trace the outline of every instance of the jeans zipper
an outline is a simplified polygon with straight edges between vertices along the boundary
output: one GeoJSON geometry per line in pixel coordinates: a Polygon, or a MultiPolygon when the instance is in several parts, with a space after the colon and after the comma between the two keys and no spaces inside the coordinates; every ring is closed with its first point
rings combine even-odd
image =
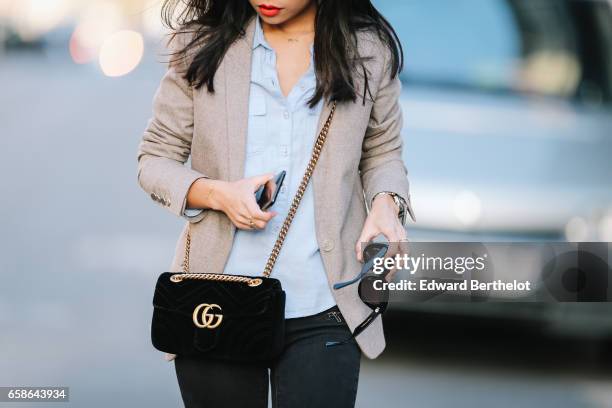
{"type": "Polygon", "coordinates": [[[338,312],[334,311],[330,312],[328,312],[328,319],[330,319],[334,318],[338,323],[342,323],[342,321],[341,317],[340,317],[338,312]]]}

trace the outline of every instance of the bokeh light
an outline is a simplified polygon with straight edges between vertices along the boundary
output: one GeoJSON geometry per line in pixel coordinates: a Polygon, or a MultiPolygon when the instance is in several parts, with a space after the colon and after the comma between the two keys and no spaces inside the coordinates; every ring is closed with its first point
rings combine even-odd
{"type": "Polygon", "coordinates": [[[453,211],[457,220],[465,226],[473,226],[480,218],[482,210],[481,200],[479,198],[474,192],[467,190],[463,190],[456,195],[453,204],[453,211]]]}
{"type": "Polygon", "coordinates": [[[119,29],[122,22],[122,18],[121,11],[116,3],[107,2],[96,2],[87,7],[78,19],[78,23],[72,35],[69,46],[71,55],[74,62],[78,64],[83,64],[91,62],[95,60],[99,53],[100,48],[106,39],[119,29]]]}
{"type": "Polygon", "coordinates": [[[165,27],[160,16],[162,15],[162,2],[157,0],[153,0],[148,2],[141,13],[142,15],[142,27],[145,33],[146,34],[152,37],[159,38],[166,34],[168,30],[165,27]]]}
{"type": "Polygon", "coordinates": [[[612,242],[612,210],[602,218],[599,224],[599,239],[603,242],[612,242]]]}
{"type": "Polygon", "coordinates": [[[143,37],[139,32],[128,30],[123,30],[116,33],[107,38],[101,48],[99,58],[100,67],[105,75],[111,77],[117,77],[126,75],[134,70],[140,63],[144,54],[144,41],[143,37]]]}
{"type": "Polygon", "coordinates": [[[80,32],[77,27],[70,38],[69,47],[70,54],[74,62],[78,64],[84,64],[88,63],[92,61],[96,58],[97,54],[97,50],[93,48],[89,48],[83,45],[81,38],[82,36],[80,32]]]}
{"type": "Polygon", "coordinates": [[[32,40],[49,31],[54,28],[62,22],[71,8],[71,2],[68,0],[21,0],[12,2],[5,8],[9,9],[9,17],[13,24],[17,29],[19,35],[22,39],[27,41],[32,40]]]}
{"type": "Polygon", "coordinates": [[[566,238],[568,242],[582,242],[588,239],[589,233],[589,226],[587,221],[583,218],[578,216],[573,218],[568,221],[565,227],[565,232],[566,238]]]}

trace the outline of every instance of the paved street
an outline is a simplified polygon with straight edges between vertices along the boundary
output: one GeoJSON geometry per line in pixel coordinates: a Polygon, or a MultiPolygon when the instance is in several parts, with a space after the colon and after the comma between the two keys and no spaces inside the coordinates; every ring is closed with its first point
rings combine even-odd
{"type": "MultiPolygon", "coordinates": [[[[0,266],[2,281],[0,288],[0,385],[63,385],[71,387],[71,407],[177,407],[180,399],[172,367],[150,346],[149,329],[152,293],[156,276],[169,265],[181,221],[155,205],[136,185],[136,148],[151,109],[151,98],[164,69],[151,54],[133,74],[117,79],[105,78],[95,66],[75,66],[62,52],[49,56],[25,54],[0,57],[0,266]]],[[[389,350],[379,361],[364,361],[357,406],[364,407],[612,407],[612,378],[583,346],[559,342],[540,336],[520,336],[511,327],[490,334],[483,325],[464,336],[460,325],[439,326],[411,316],[396,314],[389,317],[389,350]]]]}

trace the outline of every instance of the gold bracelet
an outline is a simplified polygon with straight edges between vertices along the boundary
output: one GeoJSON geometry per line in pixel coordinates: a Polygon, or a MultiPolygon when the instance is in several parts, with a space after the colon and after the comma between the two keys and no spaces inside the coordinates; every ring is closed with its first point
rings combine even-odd
{"type": "Polygon", "coordinates": [[[207,203],[209,203],[210,199],[212,196],[214,192],[214,187],[212,186],[211,185],[210,190],[207,195],[206,198],[207,203]]]}

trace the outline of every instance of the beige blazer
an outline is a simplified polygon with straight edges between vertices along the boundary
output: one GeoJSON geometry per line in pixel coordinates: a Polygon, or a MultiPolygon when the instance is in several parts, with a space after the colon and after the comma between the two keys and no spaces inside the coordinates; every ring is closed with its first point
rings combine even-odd
{"type": "MultiPolygon", "coordinates": [[[[398,78],[390,79],[388,60],[389,55],[374,34],[363,32],[358,35],[360,55],[373,57],[367,64],[372,100],[339,103],[326,143],[311,181],[314,194],[317,238],[330,287],[335,283],[353,278],[361,269],[353,251],[367,215],[366,206],[377,192],[388,191],[397,193],[410,203],[409,188],[406,169],[402,160],[402,140],[400,135],[402,116],[398,101],[401,85],[398,78]]],[[[206,89],[194,90],[182,77],[185,67],[184,63],[171,63],[154,98],[153,115],[144,134],[138,153],[138,180],[141,187],[158,204],[177,216],[183,215],[188,189],[195,180],[202,177],[232,181],[243,178],[248,114],[252,47],[255,22],[253,17],[246,27],[246,35],[231,45],[214,78],[215,94],[209,94],[206,89]],[[191,155],[191,167],[184,165],[191,155]]],[[[193,272],[223,273],[233,242],[235,228],[224,213],[208,210],[192,223],[192,247],[190,265],[193,272]]],[[[356,284],[332,293],[351,330],[372,312],[358,297],[356,284]]],[[[374,359],[383,351],[385,344],[382,322],[379,318],[356,339],[364,354],[374,359]]],[[[181,271],[187,222],[178,240],[170,271],[181,271]]],[[[328,115],[330,107],[326,102],[319,119],[319,131],[328,115]]],[[[358,96],[363,94],[363,78],[355,77],[358,96]]],[[[180,47],[186,39],[178,37],[170,47],[180,47]]],[[[264,265],[252,265],[263,271],[264,265]]]]}

